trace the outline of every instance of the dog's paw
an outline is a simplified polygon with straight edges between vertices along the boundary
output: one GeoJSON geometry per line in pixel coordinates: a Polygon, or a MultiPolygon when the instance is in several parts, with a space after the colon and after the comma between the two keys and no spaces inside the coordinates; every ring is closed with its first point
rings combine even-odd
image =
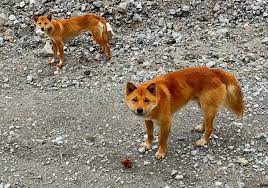
{"type": "Polygon", "coordinates": [[[195,145],[201,147],[206,145],[207,143],[207,141],[203,138],[199,139],[201,140],[197,140],[195,145]]]}
{"type": "Polygon", "coordinates": [[[48,64],[52,65],[55,64],[55,59],[54,58],[50,60],[49,59],[48,64]]]}
{"type": "Polygon", "coordinates": [[[56,64],[56,67],[61,68],[63,67],[64,63],[62,62],[58,63],[60,64],[56,64]]]}
{"type": "Polygon", "coordinates": [[[151,148],[152,145],[147,142],[145,142],[141,144],[141,147],[145,149],[146,150],[152,149],[151,148]]]}
{"type": "Polygon", "coordinates": [[[166,154],[166,152],[161,152],[163,151],[158,150],[155,155],[156,159],[161,160],[159,159],[164,159],[166,154]]]}
{"type": "Polygon", "coordinates": [[[198,132],[203,132],[204,130],[203,124],[202,123],[200,124],[195,127],[195,131],[198,132]]]}
{"type": "Polygon", "coordinates": [[[103,54],[104,53],[104,49],[102,48],[100,48],[99,51],[100,54],[103,54]]]}
{"type": "Polygon", "coordinates": [[[151,149],[151,144],[150,144],[146,142],[145,141],[142,145],[141,143],[141,147],[137,150],[141,153],[143,153],[148,150],[151,149]]]}

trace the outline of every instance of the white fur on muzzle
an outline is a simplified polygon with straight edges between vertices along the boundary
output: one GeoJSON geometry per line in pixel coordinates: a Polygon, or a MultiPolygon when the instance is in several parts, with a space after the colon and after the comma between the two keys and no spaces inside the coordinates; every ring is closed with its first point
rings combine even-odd
{"type": "Polygon", "coordinates": [[[45,36],[45,32],[41,31],[41,29],[40,28],[36,28],[35,31],[36,34],[40,36],[45,36]]]}

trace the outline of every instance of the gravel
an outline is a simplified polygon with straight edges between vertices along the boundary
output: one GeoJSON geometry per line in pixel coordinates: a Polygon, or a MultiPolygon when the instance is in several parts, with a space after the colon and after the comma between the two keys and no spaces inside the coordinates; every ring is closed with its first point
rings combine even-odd
{"type": "Polygon", "coordinates": [[[267,87],[268,55],[267,51],[268,41],[268,4],[266,0],[204,1],[112,1],[50,1],[46,0],[14,1],[2,0],[0,15],[0,119],[0,166],[1,172],[0,187],[177,187],[264,187],[268,185],[268,126],[267,87]],[[158,161],[154,158],[158,143],[158,126],[155,126],[155,138],[151,149],[147,151],[139,149],[146,133],[144,123],[127,110],[124,101],[124,89],[126,81],[142,82],[169,71],[196,65],[205,65],[211,67],[220,67],[230,71],[237,75],[243,91],[245,102],[245,116],[240,120],[225,108],[218,113],[215,130],[207,147],[197,148],[193,145],[201,135],[191,131],[201,120],[201,113],[197,105],[192,102],[174,115],[172,131],[169,139],[168,152],[164,160],[158,161]],[[61,69],[57,69],[47,64],[52,54],[49,41],[44,37],[36,34],[32,16],[52,12],[54,18],[67,17],[93,11],[104,16],[112,26],[116,34],[111,41],[112,58],[110,62],[99,61],[98,47],[88,34],[82,34],[64,45],[66,65],[61,69]],[[130,169],[124,169],[120,161],[126,157],[130,159],[133,165],[130,169]]]}

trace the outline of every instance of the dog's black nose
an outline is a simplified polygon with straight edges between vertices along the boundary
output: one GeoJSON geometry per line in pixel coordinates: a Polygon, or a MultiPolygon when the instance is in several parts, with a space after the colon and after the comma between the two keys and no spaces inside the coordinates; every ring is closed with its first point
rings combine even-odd
{"type": "Polygon", "coordinates": [[[41,28],[41,31],[44,31],[44,28],[41,28]]]}
{"type": "Polygon", "coordinates": [[[143,112],[143,108],[139,107],[138,109],[137,107],[137,112],[138,114],[142,114],[143,112]]]}

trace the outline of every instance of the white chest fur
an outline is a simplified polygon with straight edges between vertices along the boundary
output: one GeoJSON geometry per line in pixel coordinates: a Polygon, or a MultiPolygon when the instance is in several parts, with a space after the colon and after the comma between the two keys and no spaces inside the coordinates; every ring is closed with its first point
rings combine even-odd
{"type": "Polygon", "coordinates": [[[144,120],[151,120],[154,124],[155,125],[159,125],[158,120],[156,119],[147,118],[144,120]]]}

